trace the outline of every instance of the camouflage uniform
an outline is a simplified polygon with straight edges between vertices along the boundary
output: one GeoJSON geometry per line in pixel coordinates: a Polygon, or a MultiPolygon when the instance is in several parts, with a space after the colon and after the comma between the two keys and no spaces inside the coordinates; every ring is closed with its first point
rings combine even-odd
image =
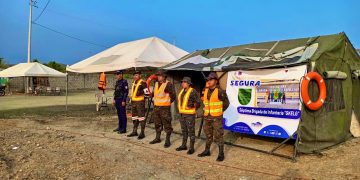
{"type": "MultiPolygon", "coordinates": [[[[160,138],[161,134],[161,132],[163,128],[166,133],[166,137],[164,147],[167,148],[171,146],[170,140],[171,134],[173,130],[171,122],[172,121],[171,110],[171,106],[156,106],[155,104],[153,113],[156,135],[155,139],[150,142],[150,144],[160,143],[161,142],[160,138]]],[[[169,94],[171,103],[175,101],[176,97],[176,95],[174,87],[170,82],[168,82],[166,88],[165,86],[164,92],[169,94]]],[[[161,83],[159,83],[159,87],[161,87],[161,83]]]]}
{"type": "MultiPolygon", "coordinates": [[[[128,135],[130,137],[139,135],[137,133],[138,126],[140,123],[141,128],[141,132],[138,138],[139,139],[141,139],[145,137],[144,132],[146,124],[145,119],[145,112],[146,114],[145,105],[145,100],[141,101],[131,101],[133,126],[133,131],[132,133],[128,135]]],[[[144,80],[140,85],[137,92],[136,96],[144,96],[144,89],[147,88],[146,82],[144,80]]],[[[132,86],[136,86],[136,85],[139,80],[135,81],[132,86]]]]}
{"type": "MultiPolygon", "coordinates": [[[[182,145],[176,149],[177,151],[186,150],[187,146],[186,147],[188,136],[190,139],[190,148],[188,152],[188,154],[190,154],[194,153],[195,134],[195,122],[196,114],[180,114],[180,121],[182,133],[183,138],[182,145]]],[[[193,89],[189,96],[188,102],[187,105],[188,108],[194,108],[194,106],[197,110],[200,106],[200,98],[197,91],[193,89]]],[[[186,91],[184,91],[180,97],[181,101],[182,102],[186,93],[186,91]]]]}
{"type": "MultiPolygon", "coordinates": [[[[219,161],[223,161],[225,157],[224,152],[224,144],[223,137],[224,133],[223,124],[223,115],[217,116],[211,116],[210,111],[208,115],[209,116],[204,116],[204,120],[205,122],[204,127],[204,131],[207,137],[206,146],[204,151],[197,156],[201,157],[210,156],[210,148],[213,141],[213,140],[217,143],[219,148],[219,152],[218,156],[216,160],[219,161]]],[[[229,105],[229,101],[226,92],[218,87],[218,98],[220,102],[221,100],[223,105],[222,110],[223,112],[227,109],[229,105]]],[[[207,97],[203,97],[209,101],[210,101],[211,95],[214,91],[214,89],[208,89],[207,97]]],[[[212,78],[217,79],[218,79],[216,74],[214,73],[210,73],[208,80],[212,78]]]]}
{"type": "MultiPolygon", "coordinates": [[[[154,112],[153,110],[154,116],[153,114],[155,127],[156,132],[161,132],[164,128],[164,130],[167,134],[172,133],[173,130],[171,122],[172,121],[171,110],[171,106],[154,106],[154,112]]],[[[171,102],[175,101],[176,97],[176,93],[173,85],[169,81],[167,85],[165,88],[165,93],[169,93],[171,100],[171,102]]],[[[161,85],[161,83],[159,83],[159,88],[161,85]]]]}
{"type": "MultiPolygon", "coordinates": [[[[204,116],[204,131],[207,137],[206,147],[209,148],[214,140],[219,146],[224,144],[223,137],[224,133],[223,124],[223,116],[220,116],[214,117],[209,114],[208,116],[204,116]]],[[[223,111],[225,111],[229,106],[229,101],[226,92],[218,87],[219,91],[219,95],[218,96],[219,100],[223,101],[223,111]]],[[[204,98],[210,99],[213,90],[209,89],[208,95],[204,98]]]]}
{"type": "MultiPolygon", "coordinates": [[[[195,120],[196,114],[192,115],[188,114],[180,114],[180,121],[183,137],[184,139],[188,139],[186,138],[190,137],[190,140],[195,140],[195,120]]],[[[200,107],[200,99],[198,94],[196,90],[194,88],[193,90],[190,94],[188,102],[188,108],[192,108],[195,107],[196,109],[200,107]]],[[[186,93],[186,91],[184,91],[182,95],[181,100],[183,100],[186,93]]]]}

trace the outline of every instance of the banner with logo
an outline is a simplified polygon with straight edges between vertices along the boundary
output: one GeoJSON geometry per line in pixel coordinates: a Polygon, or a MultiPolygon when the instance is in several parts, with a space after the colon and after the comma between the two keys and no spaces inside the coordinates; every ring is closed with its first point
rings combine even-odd
{"type": "Polygon", "coordinates": [[[282,138],[287,138],[296,132],[298,127],[301,115],[300,90],[300,79],[306,72],[306,65],[304,65],[295,67],[278,69],[268,69],[248,71],[243,71],[241,70],[228,72],[227,87],[226,91],[230,101],[230,106],[224,113],[224,128],[232,131],[250,134],[282,138]]]}

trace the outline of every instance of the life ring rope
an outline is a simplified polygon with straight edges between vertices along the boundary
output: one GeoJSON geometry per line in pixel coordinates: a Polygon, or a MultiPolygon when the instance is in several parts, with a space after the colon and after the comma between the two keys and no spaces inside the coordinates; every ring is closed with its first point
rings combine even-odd
{"type": "Polygon", "coordinates": [[[321,75],[315,72],[308,72],[304,77],[301,82],[301,97],[304,103],[307,108],[315,111],[316,110],[320,109],[323,105],[325,101],[326,97],[326,87],[325,82],[321,76],[321,75]],[[311,80],[315,80],[316,81],[319,88],[319,95],[318,99],[314,102],[311,101],[308,90],[308,87],[311,80]]]}

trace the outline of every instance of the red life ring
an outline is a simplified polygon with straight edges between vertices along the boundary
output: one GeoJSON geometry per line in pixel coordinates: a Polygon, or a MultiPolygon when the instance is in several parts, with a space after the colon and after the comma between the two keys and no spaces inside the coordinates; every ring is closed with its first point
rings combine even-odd
{"type": "Polygon", "coordinates": [[[326,87],[325,82],[321,76],[321,75],[315,72],[309,72],[309,73],[305,75],[301,83],[301,96],[304,103],[307,108],[315,111],[321,108],[326,98],[326,87]],[[319,91],[319,96],[316,102],[312,102],[309,96],[308,89],[309,84],[311,80],[315,80],[317,82],[320,92],[319,91]]]}
{"type": "Polygon", "coordinates": [[[151,95],[152,93],[150,87],[151,81],[157,81],[157,76],[154,74],[153,74],[149,76],[146,81],[147,87],[148,90],[151,95]]]}

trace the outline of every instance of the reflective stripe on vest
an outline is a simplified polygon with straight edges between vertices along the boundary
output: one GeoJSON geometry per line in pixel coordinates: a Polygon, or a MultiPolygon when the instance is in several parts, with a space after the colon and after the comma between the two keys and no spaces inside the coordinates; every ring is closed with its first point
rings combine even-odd
{"type": "Polygon", "coordinates": [[[169,81],[166,81],[164,84],[163,82],[159,88],[159,82],[157,82],[155,83],[154,94],[153,101],[154,99],[154,105],[157,106],[171,106],[171,99],[169,93],[165,93],[165,89],[169,81]]]}
{"type": "Polygon", "coordinates": [[[140,96],[136,96],[138,91],[139,87],[143,81],[141,78],[136,84],[134,83],[133,82],[131,93],[132,91],[132,96],[131,100],[134,101],[144,101],[144,95],[140,96]]]}
{"type": "Polygon", "coordinates": [[[221,116],[223,113],[223,102],[219,100],[218,95],[218,88],[215,88],[210,97],[210,101],[208,98],[208,93],[209,89],[207,88],[206,87],[204,94],[204,116],[208,116],[210,112],[211,117],[212,116],[221,116]]]}
{"type": "Polygon", "coordinates": [[[196,110],[195,107],[191,108],[186,107],[188,106],[188,101],[191,93],[193,89],[194,88],[189,88],[187,92],[186,92],[184,96],[183,101],[181,101],[181,98],[184,91],[184,89],[181,90],[178,96],[178,109],[180,114],[196,114],[196,110]]]}

